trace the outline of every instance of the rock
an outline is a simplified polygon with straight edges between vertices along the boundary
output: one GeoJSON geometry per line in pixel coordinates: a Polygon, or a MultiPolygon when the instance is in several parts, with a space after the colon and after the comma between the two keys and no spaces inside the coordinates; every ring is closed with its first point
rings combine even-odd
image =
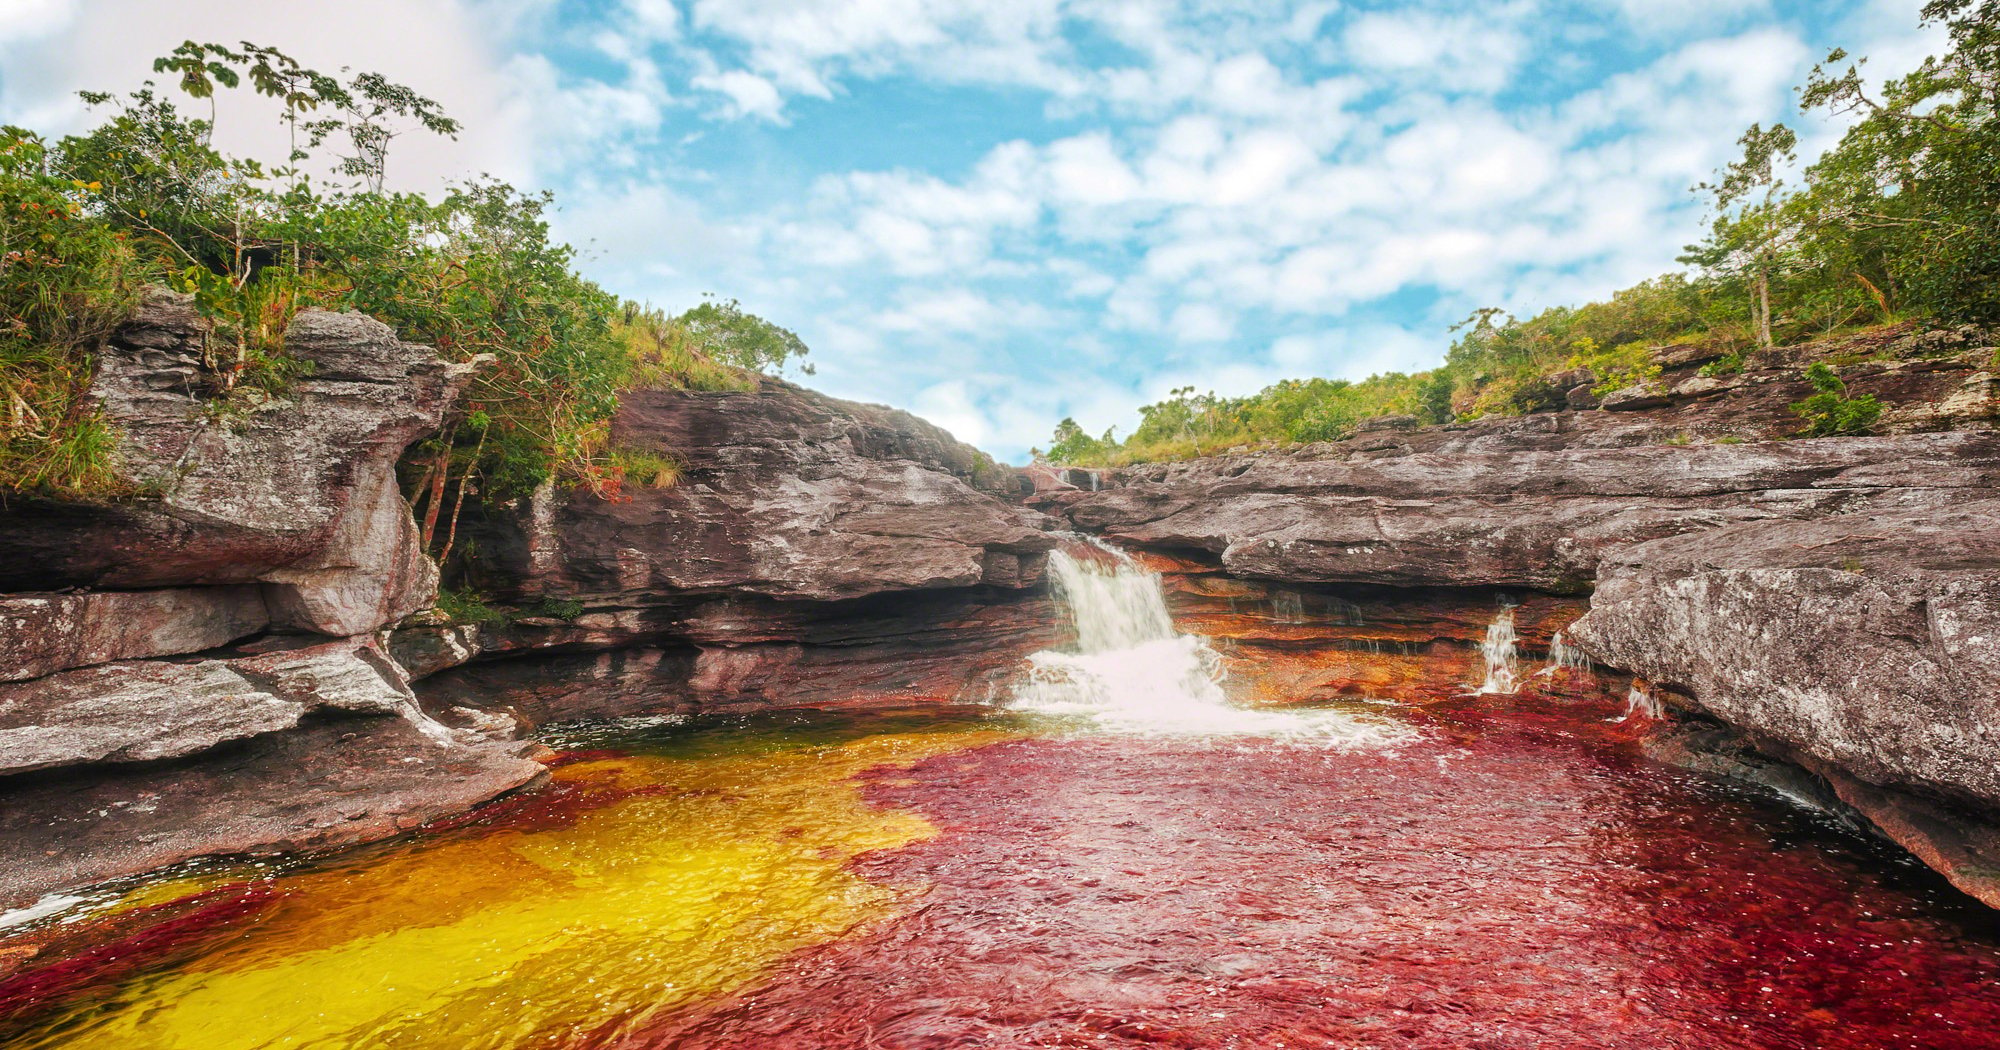
{"type": "Polygon", "coordinates": [[[400,718],[315,718],[288,732],[268,733],[194,763],[149,763],[105,771],[88,780],[42,774],[12,779],[0,795],[0,841],[7,844],[8,863],[0,866],[0,908],[23,905],[48,892],[94,883],[208,855],[259,855],[331,849],[386,838],[452,815],[545,776],[543,767],[525,757],[531,746],[467,735],[433,739],[400,718]]]}
{"type": "Polygon", "coordinates": [[[624,605],[656,603],[679,595],[739,592],[802,600],[836,600],[887,592],[986,585],[1008,588],[1033,587],[1052,542],[1036,517],[998,497],[1017,494],[1015,476],[938,429],[904,413],[828,398],[770,378],[748,392],[637,391],[626,395],[613,426],[615,444],[674,457],[683,464],[679,483],[667,489],[635,488],[613,501],[582,491],[559,500],[544,495],[517,509],[513,519],[469,525],[496,571],[488,582],[496,593],[517,597],[617,595],[624,605]]]}
{"type": "Polygon", "coordinates": [[[1728,355],[1726,347],[1715,344],[1680,344],[1654,347],[1651,351],[1652,359],[1664,370],[1669,371],[1699,366],[1722,358],[1728,355]]]}
{"type": "Polygon", "coordinates": [[[393,460],[379,459],[365,463],[326,545],[296,562],[263,574],[264,594],[274,627],[339,636],[366,633],[430,606],[439,580],[435,564],[422,551],[416,526],[397,485],[393,460]]]}
{"type": "Polygon", "coordinates": [[[62,672],[32,681],[0,685],[0,775],[89,763],[153,761],[188,756],[230,741],[291,728],[309,714],[321,710],[394,715],[415,712],[414,697],[400,669],[375,648],[372,638],[355,638],[315,644],[292,640],[223,658],[121,662],[62,672]]]}
{"type": "Polygon", "coordinates": [[[1805,521],[1766,521],[1618,550],[1607,565],[1588,615],[1572,629],[1572,638],[1592,656],[1684,693],[1703,711],[1758,738],[1773,740],[1848,776],[1880,787],[1989,807],[2000,807],[2000,725],[1993,698],[2000,695],[2000,531],[1993,528],[2000,500],[1936,504],[1912,498],[1912,505],[1805,521]]]}
{"type": "Polygon", "coordinates": [[[1542,435],[1526,430],[1488,444],[1459,439],[1478,451],[1417,453],[1380,459],[1330,459],[1307,453],[1218,458],[1120,471],[1100,493],[1059,493],[1041,503],[1065,515],[1076,527],[1154,549],[1211,551],[1232,574],[1280,580],[1413,586],[1511,586],[1574,594],[1590,589],[1605,551],[1645,541],[1750,521],[1807,519],[1908,499],[1940,507],[2000,484],[2000,435],[1969,433],[1746,444],[1540,450],[1542,435]]]}
{"type": "MultiPolygon", "coordinates": [[[[91,396],[118,436],[119,474],[136,495],[116,501],[19,500],[0,511],[0,590],[125,589],[250,582],[291,566],[308,572],[346,522],[357,485],[379,485],[409,442],[437,427],[472,366],[446,364],[431,349],[401,342],[388,327],[369,318],[311,310],[299,313],[285,334],[289,354],[314,366],[286,398],[210,411],[208,381],[200,370],[202,326],[187,298],[156,291],[104,346],[91,396]]],[[[327,596],[323,602],[337,608],[353,608],[352,581],[347,596],[327,596]]],[[[356,523],[348,540],[378,533],[356,523]]],[[[280,580],[295,599],[301,579],[280,580]]],[[[379,504],[379,491],[361,495],[379,504]]]]}
{"type": "Polygon", "coordinates": [[[43,676],[66,669],[123,660],[191,653],[220,646],[263,630],[270,621],[261,592],[255,586],[222,586],[131,591],[0,595],[0,681],[16,681],[43,676]]]}
{"type": "Polygon", "coordinates": [[[1598,406],[1605,411],[1633,411],[1663,407],[1673,403],[1673,398],[1664,390],[1652,383],[1641,383],[1617,389],[1603,395],[1598,406]]]}
{"type": "Polygon", "coordinates": [[[1675,384],[1671,391],[1673,398],[1690,399],[1735,388],[1736,383],[1715,377],[1697,375],[1675,384]]]}
{"type": "Polygon", "coordinates": [[[376,632],[431,604],[436,580],[395,482],[395,463],[409,442],[437,427],[469,373],[364,316],[303,311],[285,333],[288,354],[312,366],[280,399],[245,390],[221,401],[202,359],[203,326],[186,298],[155,292],[106,343],[90,395],[119,437],[117,470],[129,491],[115,500],[16,500],[0,510],[0,588],[32,591],[1,596],[0,683],[0,835],[10,855],[0,895],[69,886],[214,852],[266,852],[377,839],[531,781],[541,769],[508,746],[456,736],[421,713],[404,671],[382,648],[376,632]]]}
{"type": "MultiPolygon", "coordinates": [[[[761,709],[842,702],[983,701],[1033,652],[1056,644],[1057,611],[1044,595],[973,590],[886,594],[834,602],[781,601],[748,595],[709,598],[685,605],[579,616],[574,622],[551,628],[510,627],[479,630],[477,644],[490,658],[433,674],[416,685],[417,693],[430,711],[459,707],[504,712],[528,727],[574,719],[761,709]]],[[[393,649],[406,645],[399,630],[393,649]]]]}
{"type": "Polygon", "coordinates": [[[1363,419],[1354,426],[1357,434],[1377,432],[1404,432],[1416,430],[1420,424],[1416,416],[1405,414],[1370,417],[1363,419]]]}
{"type": "Polygon", "coordinates": [[[130,762],[173,758],[208,749],[222,742],[295,726],[304,712],[299,704],[265,691],[224,664],[213,660],[182,663],[147,661],[111,664],[63,673],[41,680],[0,687],[0,775],[94,762],[130,762]]]}

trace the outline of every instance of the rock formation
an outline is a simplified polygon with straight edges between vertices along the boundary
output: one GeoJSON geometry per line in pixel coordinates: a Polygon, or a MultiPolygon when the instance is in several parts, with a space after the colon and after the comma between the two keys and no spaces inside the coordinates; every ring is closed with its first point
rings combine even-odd
{"type": "Polygon", "coordinates": [[[1761,751],[1820,774],[1838,797],[1970,892],[2000,906],[2000,570],[2000,442],[1990,349],[1969,332],[1868,335],[1865,346],[1764,352],[1737,375],[1700,376],[1701,352],[1680,352],[1656,385],[1598,400],[1583,381],[1567,391],[1568,410],[1419,430],[1408,420],[1376,420],[1347,441],[1102,472],[1085,484],[1050,473],[1034,478],[1035,502],[1083,528],[1231,576],[1290,584],[1476,588],[1499,586],[1592,597],[1568,635],[1601,663],[1641,676],[1688,716],[1729,726],[1761,751]],[[1839,351],[1879,355],[1843,370],[1853,393],[1874,392],[1890,404],[1883,424],[1894,436],[1782,440],[1797,424],[1785,407],[1806,392],[1796,378],[1802,360],[1839,351]]]}
{"type": "Polygon", "coordinates": [[[975,693],[1046,641],[1052,617],[1036,589],[1051,541],[1039,516],[1015,504],[1013,473],[909,414],[833,400],[772,379],[744,392],[634,391],[616,419],[615,442],[678,459],[681,482],[615,496],[550,490],[465,523],[473,582],[511,606],[503,621],[455,624],[430,611],[438,582],[396,483],[396,462],[410,443],[439,426],[472,366],[448,364],[363,315],[303,312],[285,335],[303,374],[283,396],[215,398],[203,324],[185,299],[157,292],[105,347],[92,395],[118,434],[122,497],[97,500],[20,499],[0,510],[0,834],[19,861],[0,874],[0,905],[201,855],[334,847],[386,836],[465,809],[542,776],[524,730],[557,719],[903,696],[945,699],[975,693]]]}
{"type": "Polygon", "coordinates": [[[0,513],[0,768],[0,821],[12,861],[0,875],[0,904],[207,853],[274,851],[303,843],[337,845],[379,838],[534,780],[542,771],[515,741],[447,730],[426,719],[379,632],[432,602],[436,579],[395,483],[395,462],[409,443],[438,426],[468,372],[361,315],[302,312],[286,332],[288,353],[308,370],[284,397],[210,401],[214,374],[202,364],[206,329],[185,299],[156,292],[104,348],[91,395],[119,437],[117,469],[130,495],[94,501],[13,500],[0,513]]]}
{"type": "MultiPolygon", "coordinates": [[[[1016,506],[1014,474],[932,425],[900,411],[840,401],[767,377],[750,391],[635,391],[624,396],[613,429],[613,444],[675,459],[681,469],[672,487],[630,487],[618,498],[546,490],[463,528],[481,554],[474,579],[489,592],[520,607],[565,610],[455,637],[448,646],[484,653],[489,661],[421,684],[432,706],[503,707],[533,723],[556,711],[601,714],[834,701],[861,696],[947,699],[972,694],[1046,639],[1052,618],[1037,589],[1052,540],[1041,516],[1016,506]]],[[[435,633],[417,630],[402,645],[442,645],[435,633]]]]}

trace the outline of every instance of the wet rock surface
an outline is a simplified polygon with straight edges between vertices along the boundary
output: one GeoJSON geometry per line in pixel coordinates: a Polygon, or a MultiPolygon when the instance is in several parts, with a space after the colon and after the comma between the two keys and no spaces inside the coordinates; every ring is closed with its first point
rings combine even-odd
{"type": "Polygon", "coordinates": [[[54,773],[12,779],[0,807],[0,842],[7,843],[8,864],[0,867],[0,906],[23,904],[44,893],[134,874],[205,855],[264,855],[335,848],[390,837],[464,810],[543,776],[543,767],[529,757],[529,745],[466,733],[427,735],[404,719],[328,717],[203,754],[201,759],[95,771],[88,779],[54,773]]]}

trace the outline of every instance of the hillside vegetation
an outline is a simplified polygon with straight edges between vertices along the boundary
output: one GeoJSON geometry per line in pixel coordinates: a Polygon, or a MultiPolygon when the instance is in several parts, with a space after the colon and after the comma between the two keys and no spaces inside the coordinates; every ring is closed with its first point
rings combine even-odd
{"type": "MultiPolygon", "coordinates": [[[[1558,407],[1582,369],[1601,392],[1651,382],[1659,372],[1659,349],[1696,343],[1721,352],[1711,369],[1728,372],[1755,348],[1804,343],[1853,330],[1910,320],[1949,325],[2000,323],[2000,77],[2000,0],[1935,0],[1924,7],[1924,19],[1947,27],[1952,47],[1873,95],[1862,77],[1862,64],[1835,50],[1801,90],[1801,108],[1853,119],[1842,141],[1805,168],[1797,186],[1780,177],[1795,161],[1796,136],[1789,128],[1753,126],[1741,137],[1742,157],[1698,188],[1712,204],[1709,233],[1679,259],[1690,267],[1620,291],[1604,302],[1548,309],[1524,320],[1483,308],[1460,325],[1440,367],[1425,372],[1380,374],[1358,382],[1319,379],[1283,381],[1249,397],[1229,398],[1185,388],[1142,410],[1142,423],[1127,437],[1089,435],[1071,419],[1060,424],[1044,457],[1056,463],[1102,466],[1203,455],[1223,448],[1331,440],[1348,436],[1363,418],[1402,413],[1432,425],[1558,407]]],[[[1823,364],[1808,378],[1817,394],[1797,407],[1805,434],[1863,432],[1875,417],[1866,403],[1851,408],[1840,400],[1838,375],[1823,364]]]]}
{"type": "Polygon", "coordinates": [[[709,300],[677,316],[617,298],[575,272],[576,250],[549,235],[550,199],[485,177],[455,184],[440,196],[390,191],[385,183],[394,144],[410,135],[456,136],[460,126],[432,101],[377,74],[326,76],[269,47],[188,43],[153,64],[169,85],[151,83],[123,97],[83,93],[105,119],[91,131],[52,142],[26,128],[0,128],[0,499],[11,493],[116,497],[115,438],[87,399],[97,349],[149,284],[189,293],[214,330],[208,357],[211,409],[221,417],[284,394],[303,366],[286,355],[282,337],[293,314],[306,306],[365,311],[457,360],[490,355],[445,435],[411,452],[414,496],[435,508],[455,485],[454,508],[468,490],[490,498],[518,494],[550,480],[614,494],[623,483],[670,484],[673,464],[609,447],[609,423],[620,390],[640,386],[745,387],[756,370],[777,370],[807,353],[797,336],[744,311],[734,300],[709,300]],[[217,95],[249,91],[277,122],[290,148],[280,159],[228,156],[214,146],[217,95]]]}

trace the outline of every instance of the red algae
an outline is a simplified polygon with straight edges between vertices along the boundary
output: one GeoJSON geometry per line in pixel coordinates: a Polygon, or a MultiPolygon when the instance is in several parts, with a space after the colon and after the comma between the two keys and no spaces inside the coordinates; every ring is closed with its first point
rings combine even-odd
{"type": "Polygon", "coordinates": [[[937,757],[872,781],[875,802],[915,809],[944,832],[937,839],[855,861],[869,878],[930,887],[917,908],[863,936],[802,951],[756,990],[680,1013],[643,1034],[565,1041],[572,1048],[1177,1046],[1181,1047],[1402,1047],[1971,1048],[2000,1046],[2000,954],[1987,913],[1964,911],[1932,879],[1746,792],[1644,762],[1615,705],[1502,697],[1454,700],[1412,714],[1426,735],[1392,750],[1336,751],[1227,742],[1109,737],[1016,740],[937,757]]]}

